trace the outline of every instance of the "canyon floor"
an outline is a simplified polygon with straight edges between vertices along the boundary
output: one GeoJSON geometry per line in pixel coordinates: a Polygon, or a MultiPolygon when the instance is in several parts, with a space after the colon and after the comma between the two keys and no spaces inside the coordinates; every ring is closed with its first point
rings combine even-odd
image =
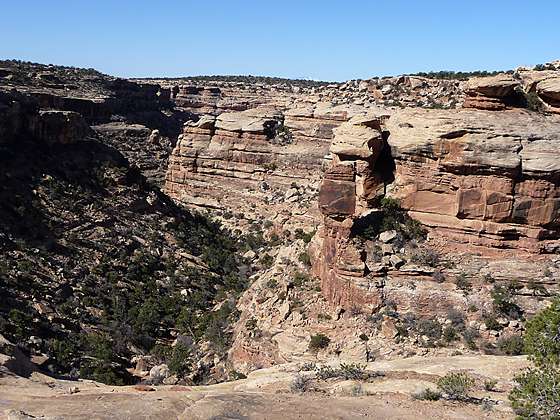
{"type": "Polygon", "coordinates": [[[97,419],[177,418],[184,419],[352,419],[360,418],[393,419],[431,418],[436,419],[460,419],[479,418],[500,419],[513,417],[507,402],[507,390],[511,388],[513,375],[528,364],[523,356],[510,357],[498,356],[458,356],[451,357],[412,358],[368,363],[366,369],[384,374],[358,386],[354,381],[328,380],[324,381],[312,380],[313,386],[307,392],[292,392],[290,387],[294,377],[298,374],[299,366],[292,363],[254,371],[245,379],[208,386],[108,386],[89,380],[71,381],[54,379],[39,373],[33,373],[27,378],[13,375],[4,371],[0,379],[0,412],[8,419],[63,419],[84,418],[97,419]],[[486,397],[489,402],[482,404],[446,401],[422,401],[414,399],[413,394],[427,388],[435,388],[434,381],[448,372],[461,370],[467,372],[476,379],[477,387],[472,396],[481,399],[486,397]],[[496,380],[495,392],[484,391],[483,381],[496,380]]]}

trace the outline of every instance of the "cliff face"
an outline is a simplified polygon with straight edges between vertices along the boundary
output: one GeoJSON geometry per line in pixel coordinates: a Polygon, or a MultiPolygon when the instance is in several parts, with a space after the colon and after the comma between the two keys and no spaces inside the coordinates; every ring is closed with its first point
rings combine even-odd
{"type": "MultiPolygon", "coordinates": [[[[482,256],[496,256],[499,249],[509,249],[518,253],[556,253],[560,244],[559,167],[556,155],[560,139],[557,130],[560,120],[553,116],[544,116],[524,111],[510,111],[497,113],[477,111],[439,111],[413,109],[355,117],[335,130],[335,137],[330,149],[333,160],[324,175],[319,194],[319,206],[323,216],[323,222],[309,250],[313,258],[313,272],[321,279],[324,296],[334,304],[349,308],[357,306],[375,310],[384,305],[395,277],[425,278],[432,282],[433,267],[418,267],[419,258],[406,245],[395,246],[390,244],[397,233],[391,230],[388,237],[371,235],[358,239],[356,231],[370,225],[377,234],[383,229],[372,215],[383,210],[379,206],[381,196],[395,197],[408,215],[428,228],[428,244],[448,255],[453,252],[476,251],[482,256]]],[[[461,305],[461,298],[444,291],[439,300],[442,312],[447,305],[461,305]]],[[[399,289],[391,297],[403,307],[410,307],[409,298],[399,289]]],[[[429,310],[438,313],[438,303],[432,302],[429,310]]],[[[416,304],[422,301],[422,292],[415,293],[416,304]]],[[[436,293],[440,286],[434,282],[431,293],[436,293]]]]}
{"type": "Polygon", "coordinates": [[[434,235],[441,235],[453,241],[502,248],[519,248],[537,252],[553,252],[558,246],[560,215],[560,162],[556,159],[560,137],[558,130],[560,118],[552,116],[545,117],[535,113],[511,110],[497,113],[474,111],[440,111],[404,110],[391,116],[387,121],[388,141],[396,165],[395,181],[391,186],[391,194],[399,198],[411,216],[434,229],[434,235]]]}

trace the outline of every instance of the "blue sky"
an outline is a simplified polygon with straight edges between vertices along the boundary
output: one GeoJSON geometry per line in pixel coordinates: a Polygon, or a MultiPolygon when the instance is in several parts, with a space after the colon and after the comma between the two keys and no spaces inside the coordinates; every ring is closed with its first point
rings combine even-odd
{"type": "Polygon", "coordinates": [[[489,70],[506,69],[560,59],[560,0],[469,0],[379,1],[282,0],[272,1],[226,0],[204,1],[152,0],[0,0],[2,13],[0,17],[0,58],[15,58],[46,63],[92,67],[109,74],[126,77],[139,76],[174,76],[208,74],[246,74],[329,80],[340,80],[436,70],[489,70]]]}

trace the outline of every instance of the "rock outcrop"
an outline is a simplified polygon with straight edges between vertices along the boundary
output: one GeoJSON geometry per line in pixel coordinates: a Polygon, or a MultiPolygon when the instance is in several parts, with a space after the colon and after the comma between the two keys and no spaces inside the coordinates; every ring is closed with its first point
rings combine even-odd
{"type": "Polygon", "coordinates": [[[411,215],[447,238],[467,243],[504,248],[521,248],[535,252],[543,252],[554,245],[559,238],[560,214],[560,163],[557,158],[557,148],[560,140],[557,128],[560,123],[559,117],[545,117],[526,111],[508,111],[497,114],[466,110],[461,112],[406,110],[393,114],[386,124],[390,134],[388,140],[396,165],[395,180],[390,193],[398,198],[411,215]]]}
{"type": "Polygon", "coordinates": [[[348,307],[354,305],[360,307],[369,306],[370,311],[382,306],[382,292],[375,279],[366,276],[367,269],[363,251],[357,247],[352,238],[352,230],[355,220],[364,214],[372,206],[372,202],[384,192],[382,174],[376,172],[376,163],[385,146],[383,130],[384,117],[373,115],[355,116],[335,130],[335,138],[331,146],[332,160],[331,166],[327,169],[319,194],[319,207],[324,217],[323,224],[316,235],[310,251],[314,261],[313,271],[321,280],[321,287],[324,295],[332,304],[348,307]]]}
{"type": "MultiPolygon", "coordinates": [[[[378,199],[385,195],[396,198],[411,217],[429,228],[429,238],[432,246],[457,247],[481,246],[485,249],[514,249],[532,253],[555,252],[560,247],[560,168],[556,155],[560,119],[529,112],[512,110],[498,114],[481,111],[438,111],[409,109],[382,116],[358,116],[334,130],[335,137],[331,146],[332,161],[324,176],[319,195],[319,207],[323,215],[323,222],[310,247],[314,273],[321,279],[323,294],[332,304],[350,308],[355,305],[373,310],[382,305],[387,292],[386,283],[387,270],[398,271],[407,263],[406,251],[396,252],[394,247],[381,244],[392,240],[379,236],[380,244],[363,243],[354,239],[356,227],[377,211],[378,199]]],[[[431,276],[406,265],[402,268],[409,275],[431,276]]],[[[453,299],[448,295],[442,308],[450,304],[453,299]]],[[[401,304],[407,299],[399,296],[401,304]]]]}
{"type": "Polygon", "coordinates": [[[516,103],[516,89],[520,85],[519,81],[508,75],[503,74],[491,77],[482,77],[470,79],[467,83],[465,88],[466,96],[463,106],[466,108],[475,108],[489,110],[504,110],[507,106],[516,103]]]}

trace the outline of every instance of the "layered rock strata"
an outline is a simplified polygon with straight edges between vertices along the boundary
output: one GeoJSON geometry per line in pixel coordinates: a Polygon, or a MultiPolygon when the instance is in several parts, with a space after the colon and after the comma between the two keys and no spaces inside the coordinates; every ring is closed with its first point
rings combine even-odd
{"type": "Polygon", "coordinates": [[[388,140],[396,164],[395,181],[391,186],[391,194],[397,197],[414,218],[433,228],[435,233],[460,242],[491,247],[524,249],[533,252],[550,252],[558,247],[560,220],[560,162],[557,156],[560,137],[558,130],[560,119],[521,110],[512,110],[497,114],[478,111],[450,111],[404,110],[393,114],[386,124],[390,134],[388,140]]]}
{"type": "MultiPolygon", "coordinates": [[[[323,216],[323,222],[310,247],[314,274],[321,278],[323,295],[332,303],[349,309],[354,306],[374,310],[382,305],[389,291],[395,288],[394,279],[412,277],[431,279],[434,270],[411,265],[413,258],[407,250],[383,244],[392,241],[392,237],[363,242],[354,240],[353,229],[376,209],[378,198],[386,194],[397,199],[410,216],[429,228],[429,241],[432,246],[441,245],[448,253],[453,249],[472,250],[511,249],[522,254],[556,252],[560,247],[560,168],[557,156],[559,118],[518,110],[496,113],[466,110],[458,112],[409,109],[382,116],[357,116],[334,130],[335,138],[331,146],[332,163],[325,173],[319,195],[319,207],[323,216]],[[379,252],[385,257],[376,259],[379,252]]],[[[460,296],[441,290],[441,311],[453,305],[465,306],[460,296]]],[[[399,290],[397,295],[401,305],[415,306],[423,299],[417,292],[414,304],[399,290]]],[[[435,285],[424,298],[429,300],[440,286],[435,285]]]]}
{"type": "Polygon", "coordinates": [[[352,239],[352,229],[355,221],[372,207],[372,202],[384,192],[383,174],[379,172],[377,162],[385,146],[383,123],[386,118],[371,114],[363,116],[357,116],[335,129],[335,138],[331,146],[332,162],[325,174],[319,193],[319,206],[323,217],[323,223],[309,249],[314,261],[313,272],[320,278],[323,294],[333,305],[367,307],[372,311],[382,305],[382,287],[372,276],[366,276],[368,269],[365,262],[365,254],[352,239]]]}

